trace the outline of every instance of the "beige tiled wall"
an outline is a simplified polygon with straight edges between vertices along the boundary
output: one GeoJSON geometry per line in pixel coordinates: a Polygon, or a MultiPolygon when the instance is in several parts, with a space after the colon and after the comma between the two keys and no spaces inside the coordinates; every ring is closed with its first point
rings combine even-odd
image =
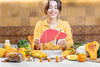
{"type": "MultiPolygon", "coordinates": [[[[7,2],[7,0],[6,1],[2,1],[2,3],[0,0],[0,42],[3,43],[5,39],[10,39],[11,41],[11,43],[17,43],[18,41],[19,40],[25,38],[23,39],[28,39],[26,38],[30,35],[33,35],[34,31],[34,28],[37,22],[37,21],[42,20],[44,20],[48,17],[44,14],[43,10],[44,6],[43,4],[43,0],[37,1],[25,1],[19,0],[15,2],[16,1],[11,2],[7,2]]],[[[90,40],[92,41],[96,40],[100,42],[100,2],[94,2],[94,0],[65,0],[61,0],[63,1],[62,6],[62,11],[59,17],[60,19],[68,21],[72,28],[72,30],[74,42],[80,42],[78,41],[85,42],[86,42],[90,40]]],[[[99,1],[100,1],[100,0],[97,0],[99,1]]]]}
{"type": "Polygon", "coordinates": [[[1,20],[2,20],[1,17],[1,2],[0,4],[0,26],[2,21],[1,20]]]}
{"type": "MultiPolygon", "coordinates": [[[[43,1],[28,1],[30,2],[26,1],[28,2],[20,1],[20,0],[16,2],[0,2],[0,26],[36,26],[34,25],[38,22],[36,21],[43,20],[47,17],[43,12],[44,4],[43,6],[43,1]]],[[[77,2],[75,0],[71,0],[71,2],[67,1],[69,0],[64,1],[66,0],[61,0],[63,1],[62,8],[63,8],[61,13],[59,17],[61,17],[59,18],[65,20],[69,21],[69,24],[72,25],[100,25],[100,5],[99,5],[100,3],[90,3],[92,2],[87,3],[77,2]]]]}

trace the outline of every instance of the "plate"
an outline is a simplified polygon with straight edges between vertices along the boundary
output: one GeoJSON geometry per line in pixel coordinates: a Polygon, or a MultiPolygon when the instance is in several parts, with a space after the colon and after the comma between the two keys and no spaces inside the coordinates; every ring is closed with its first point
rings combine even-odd
{"type": "Polygon", "coordinates": [[[62,55],[62,50],[40,50],[43,52],[47,54],[49,58],[50,57],[54,57],[58,56],[61,57],[62,55]]]}

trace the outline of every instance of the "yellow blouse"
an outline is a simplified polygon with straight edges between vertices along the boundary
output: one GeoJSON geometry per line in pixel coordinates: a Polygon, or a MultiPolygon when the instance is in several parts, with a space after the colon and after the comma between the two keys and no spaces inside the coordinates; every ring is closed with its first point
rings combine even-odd
{"type": "MultiPolygon", "coordinates": [[[[66,33],[67,35],[66,39],[67,43],[66,45],[68,49],[69,48],[73,45],[73,42],[71,30],[70,26],[67,21],[63,21],[59,19],[58,18],[58,23],[55,29],[59,29],[66,33]]],[[[34,39],[40,39],[41,35],[43,32],[44,31],[48,29],[50,29],[50,27],[47,22],[47,20],[43,21],[38,21],[38,22],[35,27],[34,32],[34,39]]],[[[43,44],[42,43],[42,48],[40,49],[45,50],[49,50],[56,49],[54,50],[58,49],[61,49],[61,47],[57,45],[54,45],[53,42],[49,42],[51,43],[43,44]]]]}

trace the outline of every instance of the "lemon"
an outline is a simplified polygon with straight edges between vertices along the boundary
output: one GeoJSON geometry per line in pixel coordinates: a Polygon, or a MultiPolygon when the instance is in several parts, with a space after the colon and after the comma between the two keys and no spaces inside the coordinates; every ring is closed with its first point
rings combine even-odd
{"type": "Polygon", "coordinates": [[[67,59],[70,60],[78,60],[78,55],[67,55],[67,59]]]}

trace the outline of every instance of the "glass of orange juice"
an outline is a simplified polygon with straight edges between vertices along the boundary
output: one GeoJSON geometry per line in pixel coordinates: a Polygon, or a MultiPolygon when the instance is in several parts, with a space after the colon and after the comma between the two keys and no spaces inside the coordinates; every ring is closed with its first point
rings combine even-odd
{"type": "Polygon", "coordinates": [[[11,40],[5,40],[4,48],[8,50],[9,50],[11,46],[10,41],[11,40]]]}

